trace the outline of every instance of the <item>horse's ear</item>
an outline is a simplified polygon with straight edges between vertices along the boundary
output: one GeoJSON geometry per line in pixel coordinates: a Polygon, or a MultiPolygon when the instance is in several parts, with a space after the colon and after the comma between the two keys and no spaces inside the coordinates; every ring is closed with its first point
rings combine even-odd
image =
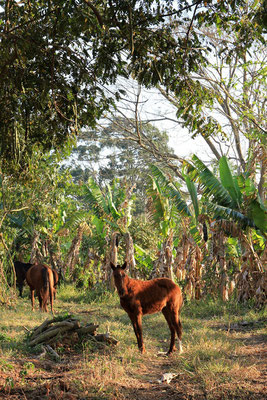
{"type": "Polygon", "coordinates": [[[114,270],[116,269],[116,266],[111,262],[110,261],[110,265],[113,271],[114,270]]]}
{"type": "Polygon", "coordinates": [[[124,270],[125,268],[126,270],[127,265],[127,261],[125,261],[121,268],[124,270]]]}

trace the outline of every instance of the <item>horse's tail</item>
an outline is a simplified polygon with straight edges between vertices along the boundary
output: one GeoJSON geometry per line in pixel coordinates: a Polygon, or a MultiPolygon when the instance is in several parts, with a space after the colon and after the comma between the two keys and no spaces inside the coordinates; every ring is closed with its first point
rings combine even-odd
{"type": "Polygon", "coordinates": [[[49,295],[51,307],[51,311],[54,315],[53,307],[54,295],[54,276],[52,270],[49,271],[47,270],[49,282],[49,295]]]}
{"type": "Polygon", "coordinates": [[[47,291],[48,285],[48,273],[47,268],[43,267],[41,272],[42,272],[43,288],[45,293],[47,291]]]}

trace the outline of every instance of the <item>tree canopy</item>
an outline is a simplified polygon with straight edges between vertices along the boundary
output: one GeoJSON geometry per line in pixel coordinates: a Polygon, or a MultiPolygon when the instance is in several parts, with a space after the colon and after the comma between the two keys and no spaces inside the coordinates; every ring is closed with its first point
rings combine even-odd
{"type": "Polygon", "coordinates": [[[263,4],[255,1],[247,13],[247,1],[239,0],[225,2],[201,1],[192,2],[188,1],[141,1],[131,0],[123,2],[116,0],[95,1],[83,0],[68,1],[62,0],[50,1],[38,0],[33,2],[8,0],[0,3],[3,7],[0,13],[0,103],[1,110],[0,123],[1,136],[0,145],[1,156],[5,166],[11,168],[10,159],[23,166],[25,153],[31,154],[33,145],[37,144],[45,150],[60,148],[62,144],[74,138],[81,127],[94,126],[96,121],[114,100],[106,89],[106,85],[114,84],[118,76],[133,76],[146,86],[155,85],[160,82],[171,87],[183,85],[184,77],[188,72],[197,70],[200,62],[204,64],[209,50],[202,36],[191,30],[192,24],[203,25],[217,24],[224,27],[225,31],[231,30],[235,21],[240,20],[240,33],[237,39],[239,44],[238,51],[251,46],[256,35],[261,37],[263,29],[263,4]],[[174,27],[187,26],[185,34],[177,37],[174,27]]]}

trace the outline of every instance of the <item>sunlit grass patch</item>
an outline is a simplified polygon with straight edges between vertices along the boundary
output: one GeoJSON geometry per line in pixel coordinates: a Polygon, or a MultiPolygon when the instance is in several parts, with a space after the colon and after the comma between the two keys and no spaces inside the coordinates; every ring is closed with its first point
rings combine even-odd
{"type": "MultiPolygon", "coordinates": [[[[170,383],[170,387],[177,388],[182,380],[184,393],[199,393],[207,399],[259,399],[258,394],[262,388],[255,389],[253,381],[261,378],[262,361],[257,355],[251,354],[258,339],[261,344],[264,333],[264,319],[266,314],[264,310],[254,310],[249,306],[245,307],[235,304],[223,304],[212,300],[188,303],[182,308],[181,319],[183,326],[183,341],[184,354],[175,353],[169,357],[165,356],[170,344],[170,331],[164,316],[160,313],[143,317],[143,334],[146,350],[146,354],[140,354],[132,325],[127,313],[121,308],[117,293],[101,291],[100,296],[96,298],[96,292],[90,294],[87,289],[78,290],[70,285],[64,285],[59,289],[55,304],[56,316],[67,311],[82,322],[98,324],[97,333],[108,333],[119,341],[117,346],[98,343],[92,338],[84,338],[78,343],[68,348],[62,346],[57,348],[58,353],[64,362],[62,368],[68,365],[69,369],[67,378],[73,391],[89,398],[110,400],[114,398],[122,399],[124,389],[129,394],[133,388],[149,385],[153,382],[156,386],[163,373],[170,372],[177,374],[177,380],[170,383]],[[240,327],[245,320],[252,324],[249,330],[246,325],[242,330],[229,329],[234,324],[240,327]]],[[[36,304],[36,311],[32,312],[30,301],[25,290],[24,298],[18,300],[15,306],[0,311],[0,373],[5,374],[5,379],[13,379],[15,383],[20,382],[21,387],[31,389],[26,375],[36,376],[36,385],[39,381],[37,367],[32,370],[22,363],[19,368],[15,361],[37,356],[27,345],[26,339],[28,331],[39,325],[47,318],[52,318],[51,313],[40,313],[36,304]]],[[[61,368],[60,362],[55,368],[61,368]]],[[[41,376],[46,373],[42,369],[41,376]]],[[[61,390],[58,382],[57,390],[61,390]]]]}
{"type": "Polygon", "coordinates": [[[118,297],[115,292],[111,292],[103,285],[99,285],[94,287],[90,289],[86,288],[77,289],[74,285],[66,284],[61,286],[61,287],[58,291],[58,299],[64,302],[67,302],[79,304],[103,304],[101,305],[110,304],[108,305],[119,303],[118,297]]]}

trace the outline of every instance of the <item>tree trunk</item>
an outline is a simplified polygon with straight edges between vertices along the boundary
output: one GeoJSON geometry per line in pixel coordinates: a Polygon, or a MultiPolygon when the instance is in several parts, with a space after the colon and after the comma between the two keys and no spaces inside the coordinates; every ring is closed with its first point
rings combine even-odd
{"type": "Polygon", "coordinates": [[[258,186],[258,189],[259,195],[263,203],[266,201],[266,188],[265,184],[267,171],[267,153],[266,149],[262,146],[262,149],[261,147],[262,154],[260,162],[261,167],[260,170],[260,178],[258,186]]]}
{"type": "Polygon", "coordinates": [[[118,238],[119,232],[113,232],[111,235],[109,246],[107,246],[107,249],[104,263],[103,268],[104,276],[104,280],[107,282],[110,289],[113,290],[115,289],[115,286],[112,272],[110,264],[111,261],[114,265],[117,265],[118,242],[118,238]]]}
{"type": "Polygon", "coordinates": [[[225,239],[224,232],[220,232],[218,236],[219,243],[218,250],[219,263],[220,267],[221,279],[221,293],[223,301],[227,301],[229,300],[228,289],[228,283],[227,266],[225,254],[225,239]]]}
{"type": "Polygon", "coordinates": [[[200,300],[201,296],[201,285],[200,281],[201,277],[201,268],[202,268],[201,264],[202,258],[202,254],[200,249],[197,245],[196,248],[196,256],[195,275],[195,298],[196,300],[200,300]]]}
{"type": "Polygon", "coordinates": [[[173,264],[174,264],[174,272],[178,279],[179,280],[185,280],[186,278],[186,271],[185,266],[192,244],[192,242],[185,232],[184,233],[178,248],[176,250],[176,257],[173,264]]]}
{"type": "Polygon", "coordinates": [[[185,288],[184,290],[187,295],[189,298],[193,298],[194,290],[194,272],[193,274],[194,268],[195,252],[193,247],[192,246],[189,250],[187,258],[184,266],[185,272],[185,279],[186,283],[185,288]]]}
{"type": "Polygon", "coordinates": [[[40,234],[39,232],[35,231],[34,230],[33,240],[32,238],[31,252],[30,263],[35,264],[40,263],[42,258],[41,254],[38,247],[38,242],[40,234]]]}
{"type": "Polygon", "coordinates": [[[266,300],[267,274],[263,267],[266,263],[267,256],[267,252],[266,247],[260,259],[253,247],[253,245],[249,232],[246,236],[241,232],[240,238],[242,246],[244,250],[242,256],[242,262],[241,271],[238,277],[238,301],[246,301],[250,299],[256,299],[257,305],[262,305],[266,300]]]}
{"type": "Polygon", "coordinates": [[[125,261],[127,261],[127,264],[129,269],[130,275],[134,278],[138,278],[138,274],[136,268],[136,264],[134,256],[134,247],[133,240],[129,232],[128,232],[123,236],[125,237],[126,249],[126,254],[125,261]]]}
{"type": "Polygon", "coordinates": [[[78,260],[79,253],[80,247],[82,241],[83,233],[85,228],[83,223],[78,227],[77,234],[72,241],[72,243],[66,258],[64,273],[66,273],[66,270],[69,269],[69,272],[71,276],[72,274],[75,266],[78,260]]]}
{"type": "Polygon", "coordinates": [[[173,257],[172,253],[173,249],[173,231],[171,231],[171,232],[166,240],[162,245],[161,254],[160,259],[161,261],[159,265],[159,276],[162,277],[168,277],[168,278],[173,280],[173,257]]]}

